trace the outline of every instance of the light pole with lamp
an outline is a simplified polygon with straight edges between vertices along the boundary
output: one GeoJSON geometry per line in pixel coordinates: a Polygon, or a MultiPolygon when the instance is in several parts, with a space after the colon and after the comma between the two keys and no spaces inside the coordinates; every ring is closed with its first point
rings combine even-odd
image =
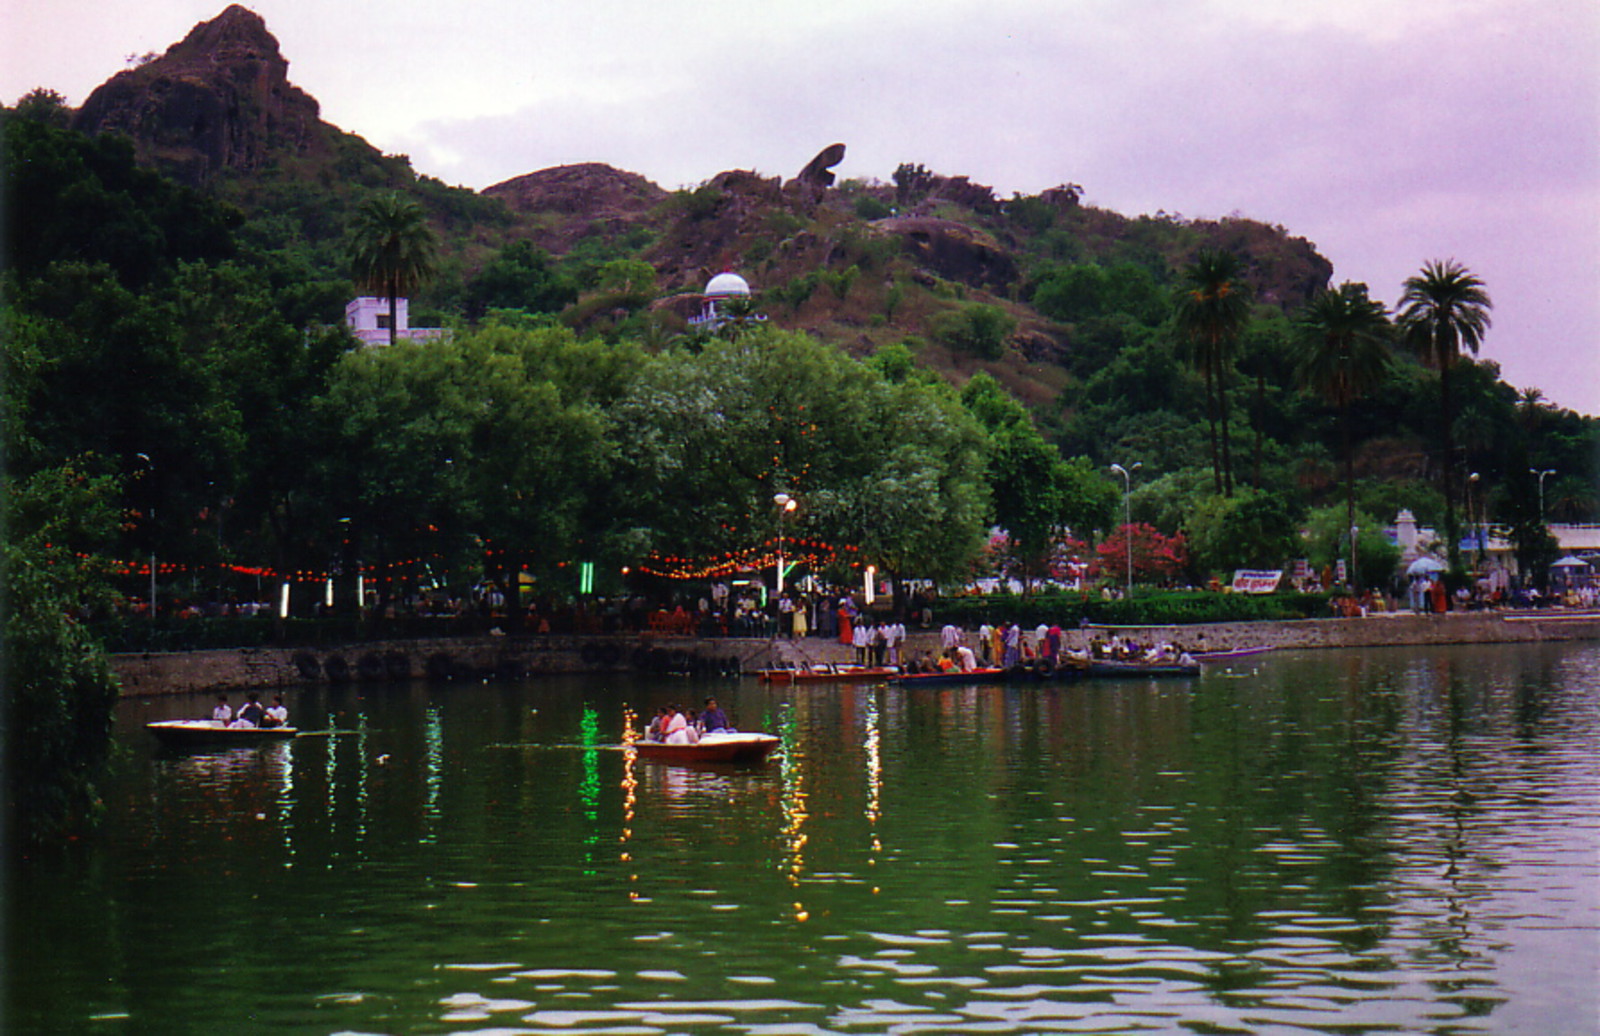
{"type": "Polygon", "coordinates": [[[777,549],[776,596],[781,597],[783,592],[784,554],[783,549],[783,518],[786,513],[793,512],[797,507],[797,501],[786,493],[780,492],[774,495],[773,500],[778,508],[777,533],[777,549]]]}
{"type": "MultiPolygon", "coordinates": [[[[150,561],[149,618],[153,623],[157,616],[157,558],[155,548],[155,507],[152,501],[149,510],[149,514],[151,538],[150,561]]],[[[152,478],[151,492],[153,501],[154,497],[153,475],[154,469],[153,461],[147,453],[139,452],[135,457],[143,461],[147,469],[146,475],[152,478]]]]}
{"type": "Polygon", "coordinates": [[[1538,476],[1539,524],[1544,527],[1545,521],[1545,514],[1543,488],[1544,478],[1557,472],[1553,469],[1547,469],[1542,471],[1530,468],[1529,473],[1538,476]]]}
{"type": "MultiPolygon", "coordinates": [[[[1473,531],[1473,540],[1476,548],[1477,558],[1475,568],[1481,568],[1483,560],[1484,546],[1483,530],[1473,506],[1473,491],[1475,484],[1479,482],[1481,477],[1480,472],[1470,472],[1467,481],[1467,504],[1469,523],[1473,531]]],[[[1479,503],[1481,507],[1481,493],[1479,503]]]]}
{"type": "Polygon", "coordinates": [[[1133,551],[1131,521],[1131,472],[1139,469],[1143,462],[1136,462],[1129,468],[1124,468],[1120,463],[1113,463],[1109,469],[1122,475],[1125,482],[1125,525],[1124,532],[1127,543],[1127,596],[1131,601],[1133,581],[1133,551]]]}

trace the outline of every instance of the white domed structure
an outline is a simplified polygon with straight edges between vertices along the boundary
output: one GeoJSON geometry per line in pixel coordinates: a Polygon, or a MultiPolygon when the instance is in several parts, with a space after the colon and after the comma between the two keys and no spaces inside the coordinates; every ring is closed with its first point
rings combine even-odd
{"type": "Polygon", "coordinates": [[[747,281],[739,275],[730,271],[726,271],[716,275],[707,283],[704,294],[707,298],[724,298],[738,296],[747,297],[752,293],[747,281]]]}
{"type": "MultiPolygon", "coordinates": [[[[743,277],[730,271],[725,271],[716,275],[709,280],[702,295],[701,313],[689,321],[692,326],[715,333],[731,316],[723,307],[734,300],[749,300],[752,296],[751,286],[743,277]]],[[[740,321],[760,321],[765,319],[763,315],[750,313],[746,305],[740,312],[740,321]]]]}

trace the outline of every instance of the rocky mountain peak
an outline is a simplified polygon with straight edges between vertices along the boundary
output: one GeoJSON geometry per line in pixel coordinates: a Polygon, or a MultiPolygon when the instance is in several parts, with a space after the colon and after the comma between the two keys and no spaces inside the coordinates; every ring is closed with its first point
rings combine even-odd
{"type": "Polygon", "coordinates": [[[115,75],[91,94],[77,116],[76,127],[88,133],[117,132],[132,138],[140,157],[191,183],[205,183],[224,170],[251,171],[266,165],[276,153],[306,154],[326,151],[333,130],[320,121],[317,101],[287,81],[288,62],[260,16],[241,5],[231,5],[215,18],[199,24],[160,57],[115,75]]]}

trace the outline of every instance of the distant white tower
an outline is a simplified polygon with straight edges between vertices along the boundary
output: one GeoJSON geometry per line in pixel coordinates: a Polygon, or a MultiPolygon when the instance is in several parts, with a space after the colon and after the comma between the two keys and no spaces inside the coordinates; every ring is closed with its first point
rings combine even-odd
{"type": "MultiPolygon", "coordinates": [[[[702,296],[702,306],[699,316],[690,319],[690,324],[713,332],[728,319],[724,307],[731,299],[749,299],[752,293],[748,282],[736,273],[725,271],[714,276],[707,284],[702,296]]],[[[751,319],[762,320],[764,316],[752,315],[751,319]]]]}

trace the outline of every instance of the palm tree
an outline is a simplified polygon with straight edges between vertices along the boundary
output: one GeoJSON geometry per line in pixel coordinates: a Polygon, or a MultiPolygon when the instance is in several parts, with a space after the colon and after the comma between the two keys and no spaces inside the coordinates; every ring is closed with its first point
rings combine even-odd
{"type": "Polygon", "coordinates": [[[359,205],[350,233],[349,248],[353,277],[360,288],[389,299],[389,344],[395,344],[397,333],[397,297],[408,295],[433,278],[437,259],[437,239],[420,204],[396,190],[372,195],[359,205]]]}
{"type": "Polygon", "coordinates": [[[1203,249],[1184,271],[1174,319],[1191,363],[1202,372],[1206,386],[1209,434],[1216,492],[1231,496],[1232,474],[1225,376],[1236,344],[1249,319],[1251,303],[1249,287],[1242,280],[1242,262],[1235,254],[1223,250],[1203,249]]]}
{"type": "Polygon", "coordinates": [[[1455,260],[1426,262],[1421,272],[1405,281],[1398,323],[1405,341],[1415,349],[1423,362],[1439,371],[1440,379],[1446,538],[1452,568],[1458,564],[1459,547],[1455,508],[1455,457],[1453,426],[1454,417],[1450,389],[1450,370],[1460,357],[1463,346],[1475,356],[1491,323],[1489,311],[1493,306],[1481,280],[1455,260]]]}
{"type": "Polygon", "coordinates": [[[1296,376],[1302,386],[1315,392],[1338,408],[1345,467],[1347,514],[1346,528],[1352,530],[1352,585],[1359,586],[1354,557],[1356,533],[1354,466],[1349,414],[1350,404],[1383,382],[1390,370],[1392,357],[1388,346],[1392,330],[1384,305],[1368,297],[1366,284],[1346,282],[1337,289],[1320,292],[1300,315],[1301,342],[1297,359],[1296,376]]]}

